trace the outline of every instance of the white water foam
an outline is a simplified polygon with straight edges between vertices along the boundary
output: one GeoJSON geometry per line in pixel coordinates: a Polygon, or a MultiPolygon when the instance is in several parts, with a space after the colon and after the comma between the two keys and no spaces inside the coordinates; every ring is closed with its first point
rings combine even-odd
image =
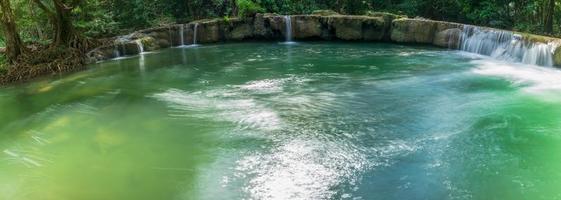
{"type": "Polygon", "coordinates": [[[536,94],[540,93],[561,92],[561,71],[557,69],[553,68],[540,67],[532,65],[519,64],[493,60],[489,59],[483,59],[472,61],[477,67],[472,70],[474,73],[482,75],[500,77],[509,80],[524,91],[536,94]]]}
{"type": "Polygon", "coordinates": [[[250,98],[242,98],[234,91],[214,90],[198,92],[187,92],[176,89],[170,89],[164,92],[152,96],[161,101],[168,103],[168,106],[174,109],[172,116],[179,117],[184,117],[186,116],[217,120],[228,121],[238,124],[238,128],[243,129],[276,130],[280,128],[281,120],[277,113],[261,104],[255,100],[250,98]]]}

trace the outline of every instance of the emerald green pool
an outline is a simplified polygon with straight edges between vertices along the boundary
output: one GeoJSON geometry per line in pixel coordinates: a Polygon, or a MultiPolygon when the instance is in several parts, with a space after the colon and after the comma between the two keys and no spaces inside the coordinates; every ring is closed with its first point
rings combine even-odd
{"type": "Polygon", "coordinates": [[[195,48],[177,48],[93,65],[90,71],[0,89],[0,200],[85,200],[226,199],[561,199],[561,71],[555,69],[506,63],[456,51],[424,47],[387,44],[337,43],[302,43],[291,45],[272,43],[243,43],[199,46],[195,48]]]}

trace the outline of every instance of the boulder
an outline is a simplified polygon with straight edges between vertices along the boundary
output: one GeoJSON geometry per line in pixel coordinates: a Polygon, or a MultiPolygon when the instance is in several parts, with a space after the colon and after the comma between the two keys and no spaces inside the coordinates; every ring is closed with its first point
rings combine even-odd
{"type": "Polygon", "coordinates": [[[154,38],[147,36],[140,38],[139,39],[143,45],[145,51],[154,51],[160,49],[160,47],[154,38]]]}
{"type": "Polygon", "coordinates": [[[128,42],[120,44],[120,49],[122,50],[121,55],[135,55],[139,54],[140,51],[138,45],[135,41],[128,41],[128,42]]]}
{"type": "Polygon", "coordinates": [[[340,15],[338,16],[332,16],[328,17],[328,23],[334,31],[335,35],[338,39],[347,40],[380,40],[384,37],[386,30],[385,20],[381,17],[355,16],[346,16],[340,15]]]}
{"type": "Polygon", "coordinates": [[[559,47],[558,46],[554,52],[553,57],[553,62],[554,66],[561,67],[561,48],[559,47]]]}
{"type": "Polygon", "coordinates": [[[293,16],[292,19],[293,36],[296,40],[297,39],[320,38],[322,34],[322,27],[321,16],[299,15],[297,16],[293,16]]]}
{"type": "Polygon", "coordinates": [[[116,56],[115,53],[116,47],[113,45],[107,45],[105,46],[99,47],[91,51],[86,54],[87,59],[86,60],[87,63],[95,63],[101,61],[110,59],[115,57],[116,56]]]}
{"type": "Polygon", "coordinates": [[[381,41],[385,38],[389,37],[389,31],[391,27],[391,20],[386,21],[383,17],[369,17],[363,21],[362,32],[363,30],[363,39],[369,41],[381,41]]]}
{"type": "Polygon", "coordinates": [[[255,38],[270,38],[272,34],[271,31],[266,24],[264,14],[259,13],[254,17],[253,24],[253,33],[255,38]]]}
{"type": "Polygon", "coordinates": [[[455,49],[459,48],[460,42],[460,36],[462,32],[459,28],[450,28],[452,29],[448,29],[437,32],[433,40],[433,44],[436,46],[448,48],[455,49]]]}
{"type": "Polygon", "coordinates": [[[338,39],[347,40],[360,40],[363,38],[362,31],[362,23],[364,17],[360,16],[330,16],[328,21],[330,25],[335,31],[335,35],[338,39]]]}
{"type": "Polygon", "coordinates": [[[224,19],[215,19],[211,20],[208,20],[200,22],[198,26],[197,33],[197,39],[198,43],[210,43],[222,41],[223,29],[222,31],[221,26],[224,22],[224,19]]]}
{"type": "Polygon", "coordinates": [[[270,14],[266,14],[264,17],[265,19],[265,23],[269,25],[269,29],[271,33],[271,39],[274,38],[278,38],[285,37],[286,31],[285,32],[286,26],[285,20],[284,16],[270,14]]]}
{"type": "Polygon", "coordinates": [[[251,38],[253,37],[253,25],[252,27],[253,22],[249,19],[243,19],[235,18],[230,20],[225,28],[225,32],[227,32],[226,36],[226,40],[241,40],[251,38]]]}
{"type": "Polygon", "coordinates": [[[415,43],[422,43],[429,44],[433,42],[434,37],[437,25],[436,21],[421,19],[397,19],[392,22],[391,40],[396,42],[415,43]]]}
{"type": "Polygon", "coordinates": [[[161,48],[166,48],[171,47],[171,45],[169,41],[170,40],[162,39],[156,39],[156,44],[161,48]]]}

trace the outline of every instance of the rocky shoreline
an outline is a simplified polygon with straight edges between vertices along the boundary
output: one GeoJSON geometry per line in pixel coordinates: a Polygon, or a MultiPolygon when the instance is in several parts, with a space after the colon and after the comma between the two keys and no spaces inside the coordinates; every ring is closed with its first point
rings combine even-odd
{"type": "MultiPolygon", "coordinates": [[[[291,34],[293,39],[305,41],[316,40],[331,40],[385,42],[423,44],[452,49],[458,49],[464,28],[470,25],[449,22],[429,20],[420,18],[408,18],[387,13],[375,13],[368,16],[361,16],[341,15],[334,13],[326,14],[298,15],[290,15],[291,34]]],[[[182,45],[190,45],[194,43],[193,37],[197,35],[196,44],[202,44],[249,40],[284,40],[287,33],[286,27],[287,17],[275,14],[258,14],[250,18],[224,18],[194,21],[187,24],[178,24],[162,27],[148,29],[135,32],[126,36],[116,37],[114,43],[96,48],[87,54],[87,63],[93,63],[125,55],[135,55],[140,53],[139,42],[145,52],[182,45]],[[193,33],[196,26],[197,34],[193,33]]],[[[561,39],[529,34],[518,33],[525,44],[542,44],[561,43],[561,39]]],[[[554,66],[561,66],[561,48],[554,48],[551,54],[554,66]]],[[[501,30],[483,27],[477,27],[483,30],[501,30]]]]}

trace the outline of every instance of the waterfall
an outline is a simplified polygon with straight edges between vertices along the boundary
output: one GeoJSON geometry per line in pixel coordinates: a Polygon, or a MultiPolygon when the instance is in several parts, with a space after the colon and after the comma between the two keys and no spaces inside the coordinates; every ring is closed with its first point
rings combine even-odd
{"type": "Polygon", "coordinates": [[[184,26],[182,23],[180,26],[180,34],[181,46],[184,46],[185,45],[184,36],[184,26]]]}
{"type": "Polygon", "coordinates": [[[115,58],[121,57],[121,55],[119,49],[119,45],[115,44],[117,45],[114,46],[113,55],[115,58]]]}
{"type": "Polygon", "coordinates": [[[509,31],[498,30],[486,28],[482,28],[474,26],[466,25],[463,30],[460,36],[460,50],[493,57],[497,59],[513,62],[521,62],[527,64],[546,66],[553,66],[553,53],[557,45],[551,44],[537,43],[525,41],[522,36],[509,31]]]}
{"type": "Polygon", "coordinates": [[[193,31],[193,45],[196,45],[197,43],[197,35],[198,23],[195,23],[193,31]]]}
{"type": "Polygon", "coordinates": [[[126,47],[124,42],[123,42],[119,43],[119,44],[122,50],[122,56],[126,56],[126,47]]]}
{"type": "Polygon", "coordinates": [[[144,49],[142,41],[140,39],[136,39],[138,40],[135,40],[135,42],[137,45],[139,52],[139,54],[142,54],[144,51],[144,49]]]}
{"type": "Polygon", "coordinates": [[[289,15],[285,15],[287,16],[284,16],[285,22],[285,32],[286,42],[292,42],[292,26],[291,17],[289,15]]]}

